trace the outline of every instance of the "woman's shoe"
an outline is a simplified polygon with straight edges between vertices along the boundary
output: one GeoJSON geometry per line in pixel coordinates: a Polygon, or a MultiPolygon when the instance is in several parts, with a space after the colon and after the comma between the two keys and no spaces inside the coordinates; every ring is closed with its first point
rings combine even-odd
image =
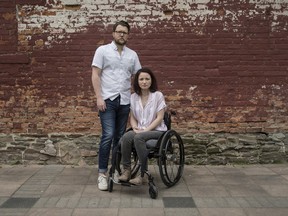
{"type": "Polygon", "coordinates": [[[131,177],[131,169],[124,169],[122,173],[118,178],[119,181],[127,182],[131,177]]]}
{"type": "Polygon", "coordinates": [[[133,179],[132,179],[128,182],[134,185],[139,186],[143,184],[143,177],[142,177],[139,175],[133,179]]]}

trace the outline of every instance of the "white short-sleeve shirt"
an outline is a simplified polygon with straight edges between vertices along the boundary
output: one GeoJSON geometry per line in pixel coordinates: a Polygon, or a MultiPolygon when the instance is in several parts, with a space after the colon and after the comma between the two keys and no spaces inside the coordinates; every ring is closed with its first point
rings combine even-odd
{"type": "MultiPolygon", "coordinates": [[[[137,127],[143,129],[147,128],[156,118],[157,116],[157,112],[158,112],[166,107],[165,99],[163,95],[160,91],[157,91],[153,93],[150,93],[146,104],[144,108],[143,108],[141,100],[141,98],[138,94],[134,93],[131,96],[131,111],[136,119],[138,123],[137,127]]],[[[156,127],[155,130],[161,131],[165,131],[167,130],[167,126],[165,124],[163,119],[161,123],[161,124],[156,127]]]]}
{"type": "Polygon", "coordinates": [[[103,45],[99,47],[95,52],[92,63],[92,66],[96,66],[102,70],[101,79],[101,94],[104,100],[109,99],[113,100],[120,95],[121,99],[120,104],[122,105],[126,105],[130,103],[131,89],[131,75],[136,73],[141,67],[141,65],[137,53],[128,47],[124,46],[121,56],[118,51],[116,45],[113,40],[110,44],[103,45]]]}

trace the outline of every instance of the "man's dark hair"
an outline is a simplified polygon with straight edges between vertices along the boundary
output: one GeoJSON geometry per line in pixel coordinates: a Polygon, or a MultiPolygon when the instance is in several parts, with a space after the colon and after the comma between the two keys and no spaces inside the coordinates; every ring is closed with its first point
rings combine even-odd
{"type": "Polygon", "coordinates": [[[139,85],[138,78],[139,80],[139,75],[142,73],[148,73],[151,77],[151,85],[149,89],[150,92],[156,92],[158,90],[157,81],[155,76],[152,71],[148,68],[142,68],[140,69],[139,69],[135,75],[134,80],[133,86],[134,88],[135,93],[138,93],[136,94],[141,95],[141,89],[139,85]]]}
{"type": "Polygon", "coordinates": [[[114,33],[118,25],[120,25],[126,27],[127,27],[128,31],[129,34],[130,30],[130,24],[129,26],[128,22],[122,20],[117,22],[116,22],[113,27],[113,31],[114,33]]]}

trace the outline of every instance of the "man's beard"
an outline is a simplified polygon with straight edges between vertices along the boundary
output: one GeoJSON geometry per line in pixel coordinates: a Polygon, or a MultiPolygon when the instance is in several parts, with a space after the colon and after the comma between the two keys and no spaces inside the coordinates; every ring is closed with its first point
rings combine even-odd
{"type": "Polygon", "coordinates": [[[118,45],[122,46],[126,45],[127,41],[123,40],[123,42],[118,41],[120,40],[115,40],[115,43],[118,45]]]}

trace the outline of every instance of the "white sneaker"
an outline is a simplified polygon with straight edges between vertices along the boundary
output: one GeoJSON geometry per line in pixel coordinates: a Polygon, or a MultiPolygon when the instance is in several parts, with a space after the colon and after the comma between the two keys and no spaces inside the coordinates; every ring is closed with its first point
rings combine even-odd
{"type": "Polygon", "coordinates": [[[99,175],[98,178],[98,186],[99,190],[106,191],[104,190],[108,190],[108,186],[107,177],[103,175],[99,175]]]}

